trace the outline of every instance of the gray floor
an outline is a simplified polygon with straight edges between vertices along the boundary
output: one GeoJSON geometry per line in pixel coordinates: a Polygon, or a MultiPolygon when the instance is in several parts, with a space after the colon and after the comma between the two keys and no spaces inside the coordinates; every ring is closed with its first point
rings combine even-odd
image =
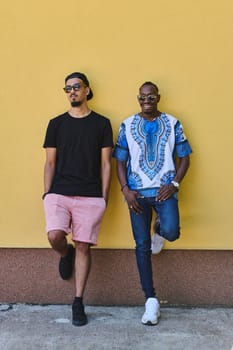
{"type": "Polygon", "coordinates": [[[166,307],[162,308],[160,323],[152,327],[145,326],[140,323],[141,316],[144,311],[144,307],[103,307],[85,306],[89,321],[88,325],[81,327],[73,327],[71,321],[71,305],[50,305],[46,306],[17,304],[9,305],[0,304],[0,350],[21,350],[46,349],[67,350],[72,349],[93,350],[97,349],[106,350],[140,349],[171,350],[175,349],[184,350],[233,350],[233,308],[198,308],[166,307]]]}

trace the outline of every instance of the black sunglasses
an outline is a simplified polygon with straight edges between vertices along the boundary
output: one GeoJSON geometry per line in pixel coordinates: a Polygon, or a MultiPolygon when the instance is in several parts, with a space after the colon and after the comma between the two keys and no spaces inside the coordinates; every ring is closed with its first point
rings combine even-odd
{"type": "Polygon", "coordinates": [[[73,91],[78,91],[81,87],[82,85],[79,83],[77,83],[73,85],[66,85],[63,89],[66,93],[70,93],[72,90],[73,89],[75,90],[73,91]]]}
{"type": "Polygon", "coordinates": [[[139,94],[138,99],[140,102],[144,102],[146,99],[152,102],[156,100],[158,96],[156,95],[147,95],[149,96],[145,95],[140,95],[139,94]]]}

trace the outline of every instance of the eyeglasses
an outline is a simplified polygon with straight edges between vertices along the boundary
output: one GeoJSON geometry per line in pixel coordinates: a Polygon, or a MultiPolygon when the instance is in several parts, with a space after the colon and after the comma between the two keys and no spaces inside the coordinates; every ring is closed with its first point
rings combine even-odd
{"type": "Polygon", "coordinates": [[[150,102],[154,102],[158,97],[157,95],[140,95],[139,94],[138,99],[140,102],[144,102],[146,99],[150,101],[150,102]]]}
{"type": "Polygon", "coordinates": [[[77,83],[73,85],[66,85],[63,89],[66,93],[70,93],[72,90],[73,89],[75,90],[73,91],[78,91],[81,87],[82,85],[79,83],[77,83]]]}

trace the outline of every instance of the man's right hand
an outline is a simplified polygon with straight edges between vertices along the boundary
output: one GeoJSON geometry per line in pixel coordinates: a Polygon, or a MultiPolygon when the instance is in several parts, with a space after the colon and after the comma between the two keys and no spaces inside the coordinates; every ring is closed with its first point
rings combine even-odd
{"type": "Polygon", "coordinates": [[[123,191],[124,196],[127,202],[129,210],[131,210],[137,214],[138,214],[142,213],[142,209],[137,200],[138,196],[138,193],[135,191],[130,190],[127,186],[123,191]]]}

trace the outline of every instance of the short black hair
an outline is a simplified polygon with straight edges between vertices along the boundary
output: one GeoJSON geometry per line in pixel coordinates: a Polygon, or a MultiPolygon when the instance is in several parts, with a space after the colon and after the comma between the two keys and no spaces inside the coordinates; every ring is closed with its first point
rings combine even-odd
{"type": "Polygon", "coordinates": [[[88,80],[85,74],[80,72],[74,72],[70,74],[65,78],[65,85],[66,83],[69,79],[77,78],[83,81],[83,82],[86,86],[90,88],[90,91],[88,95],[87,96],[87,100],[89,100],[93,97],[93,93],[88,80]]]}
{"type": "Polygon", "coordinates": [[[154,83],[150,81],[147,81],[143,83],[140,88],[144,87],[142,86],[150,85],[154,87],[157,91],[159,94],[159,89],[157,85],[154,83]]]}

